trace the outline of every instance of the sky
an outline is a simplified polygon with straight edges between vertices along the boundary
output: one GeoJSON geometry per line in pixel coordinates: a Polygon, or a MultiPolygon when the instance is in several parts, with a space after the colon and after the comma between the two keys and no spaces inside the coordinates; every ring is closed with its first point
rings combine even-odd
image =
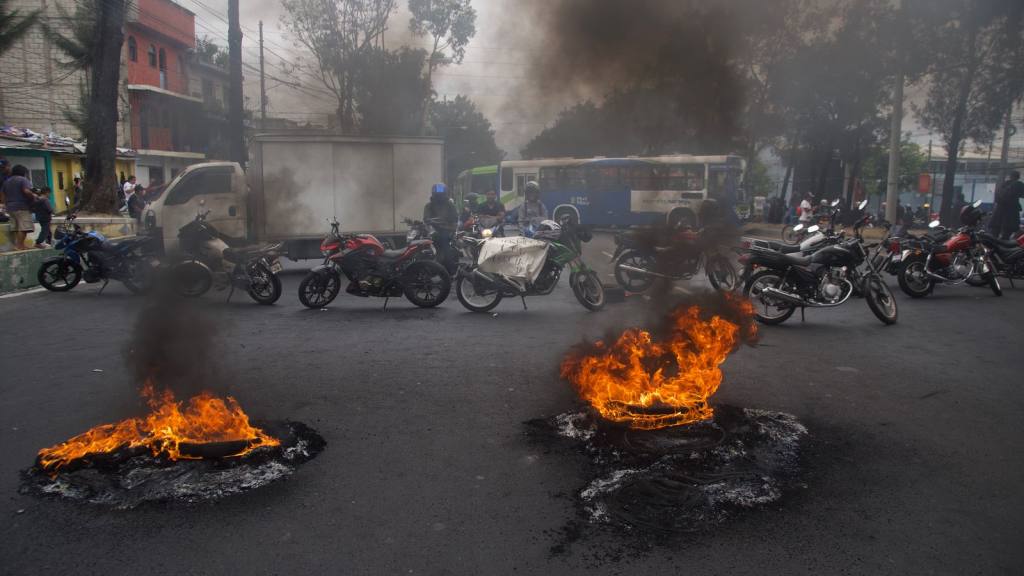
{"type": "MultiPolygon", "coordinates": [[[[475,0],[473,4],[477,11],[476,35],[468,46],[464,62],[435,72],[435,90],[441,98],[452,98],[460,94],[468,96],[492,122],[498,145],[514,158],[521,147],[553,120],[559,110],[572,102],[547,102],[540,106],[524,106],[514,96],[529,82],[527,61],[531,55],[529,46],[515,39],[515,30],[530,23],[518,21],[514,3],[497,0],[475,0]]],[[[295,67],[313,62],[304,47],[296,46],[281,20],[285,13],[279,0],[240,0],[240,9],[243,34],[244,92],[251,109],[259,108],[258,39],[258,21],[263,20],[269,116],[286,118],[298,121],[310,120],[322,124],[335,107],[333,99],[315,76],[295,67]]],[[[176,0],[181,5],[196,13],[196,36],[208,36],[223,47],[227,45],[227,0],[176,0]]],[[[406,40],[409,17],[404,0],[399,0],[400,8],[389,20],[390,30],[384,41],[401,36],[406,40]]]]}

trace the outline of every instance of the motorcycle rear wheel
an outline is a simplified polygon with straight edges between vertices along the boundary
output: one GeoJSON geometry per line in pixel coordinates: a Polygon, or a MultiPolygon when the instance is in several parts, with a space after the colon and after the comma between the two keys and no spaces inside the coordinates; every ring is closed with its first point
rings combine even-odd
{"type": "Polygon", "coordinates": [[[273,273],[270,269],[262,264],[257,264],[254,269],[249,275],[249,287],[247,292],[254,301],[261,305],[272,305],[279,299],[283,291],[281,282],[277,275],[273,273]]]}
{"type": "MultiPolygon", "coordinates": [[[[471,272],[460,277],[456,285],[456,295],[460,303],[468,310],[481,313],[490,311],[500,303],[503,297],[501,291],[492,287],[488,289],[480,285],[475,284],[471,272]]],[[[481,285],[484,282],[478,281],[481,285]]]]}
{"type": "Polygon", "coordinates": [[[310,272],[301,282],[298,289],[299,300],[305,307],[313,309],[323,308],[328,305],[336,298],[340,291],[340,278],[337,273],[321,274],[310,272]]]}
{"type": "Polygon", "coordinates": [[[415,305],[422,308],[432,308],[444,303],[451,291],[451,278],[444,266],[434,261],[424,260],[410,264],[404,272],[402,281],[403,291],[406,298],[415,305]]]}
{"type": "Polygon", "coordinates": [[[579,302],[586,308],[592,311],[599,311],[605,306],[605,296],[603,286],[595,272],[589,270],[576,274],[572,279],[572,287],[574,294],[579,302]]]}
{"type": "Polygon", "coordinates": [[[715,290],[728,292],[732,292],[738,288],[738,276],[730,260],[724,256],[718,255],[709,258],[705,265],[705,269],[709,282],[715,290]]]}
{"type": "Polygon", "coordinates": [[[896,302],[890,290],[883,280],[878,275],[873,275],[865,278],[865,297],[869,307],[876,317],[886,325],[891,325],[896,323],[898,318],[898,312],[896,302]]]}
{"type": "Polygon", "coordinates": [[[79,265],[67,259],[45,262],[39,269],[37,273],[37,282],[48,290],[56,292],[65,292],[71,290],[80,282],[82,275],[82,271],[79,265]]]}
{"type": "Polygon", "coordinates": [[[927,296],[932,290],[934,286],[934,281],[930,279],[925,271],[925,262],[922,260],[915,260],[905,264],[899,272],[898,277],[898,282],[902,291],[912,298],[921,298],[927,296]]]}
{"type": "Polygon", "coordinates": [[[780,288],[782,283],[782,276],[774,270],[763,270],[752,275],[744,288],[744,295],[754,303],[755,319],[762,324],[771,325],[781,324],[790,318],[795,311],[795,307],[787,304],[778,305],[765,301],[760,294],[762,290],[769,287],[780,288]]]}
{"type": "Polygon", "coordinates": [[[620,266],[628,266],[648,270],[655,266],[655,260],[653,256],[634,250],[627,250],[620,255],[614,266],[614,275],[617,282],[627,292],[639,293],[647,291],[654,284],[655,277],[645,274],[624,270],[620,266]]]}

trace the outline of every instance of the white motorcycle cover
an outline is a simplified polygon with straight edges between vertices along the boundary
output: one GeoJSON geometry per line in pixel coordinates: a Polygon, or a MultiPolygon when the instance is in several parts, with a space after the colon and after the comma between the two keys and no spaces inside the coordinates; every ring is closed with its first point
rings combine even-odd
{"type": "Polygon", "coordinates": [[[531,282],[535,281],[542,269],[545,262],[548,243],[538,240],[518,236],[516,237],[490,238],[484,242],[479,253],[478,264],[479,268],[482,272],[502,275],[515,280],[531,282]]]}

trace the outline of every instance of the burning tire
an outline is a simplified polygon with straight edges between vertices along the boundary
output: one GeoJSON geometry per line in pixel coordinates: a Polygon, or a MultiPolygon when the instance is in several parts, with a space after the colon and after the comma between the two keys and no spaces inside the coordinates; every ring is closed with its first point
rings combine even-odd
{"type": "Polygon", "coordinates": [[[433,308],[444,302],[450,293],[451,287],[451,279],[446,269],[438,263],[433,261],[419,261],[409,265],[403,276],[402,284],[405,297],[416,306],[423,308],[433,308]]]}
{"type": "Polygon", "coordinates": [[[456,286],[456,295],[460,303],[467,309],[473,312],[488,312],[497,306],[502,301],[502,296],[501,291],[492,286],[487,287],[483,286],[483,282],[474,282],[471,272],[460,277],[456,286]]]}
{"type": "Polygon", "coordinates": [[[754,313],[757,321],[767,325],[775,325],[783,323],[791,317],[795,309],[792,305],[779,303],[767,299],[761,294],[764,288],[781,288],[782,278],[779,273],[771,270],[764,270],[753,275],[748,281],[744,289],[744,295],[754,301],[754,313]]]}
{"type": "Polygon", "coordinates": [[[337,273],[323,274],[311,272],[301,281],[298,291],[300,301],[305,307],[315,309],[322,308],[330,304],[336,297],[340,291],[340,278],[337,273]]]}

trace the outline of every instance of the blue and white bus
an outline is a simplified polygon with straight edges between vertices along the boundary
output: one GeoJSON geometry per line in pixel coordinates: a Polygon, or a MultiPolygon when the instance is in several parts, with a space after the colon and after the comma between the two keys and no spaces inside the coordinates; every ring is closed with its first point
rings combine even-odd
{"type": "Polygon", "coordinates": [[[734,209],[745,166],[743,159],[738,156],[704,156],[677,155],[673,156],[576,159],[569,158],[503,162],[500,166],[499,179],[502,198],[510,212],[522,203],[526,181],[535,180],[541,186],[542,201],[556,220],[566,214],[581,223],[600,227],[615,226],[647,225],[662,222],[673,224],[681,221],[697,225],[701,204],[709,198],[714,199],[724,208],[734,209]]]}

